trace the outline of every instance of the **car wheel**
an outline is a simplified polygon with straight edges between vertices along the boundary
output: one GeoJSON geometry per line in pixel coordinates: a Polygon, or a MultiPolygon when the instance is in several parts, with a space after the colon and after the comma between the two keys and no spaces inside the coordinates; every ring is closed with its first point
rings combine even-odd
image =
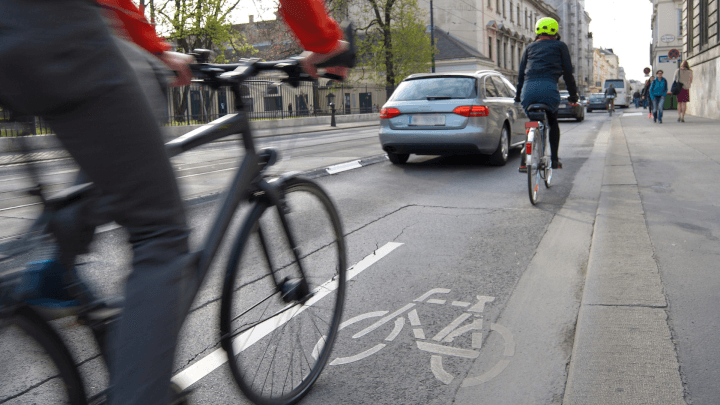
{"type": "Polygon", "coordinates": [[[507,125],[504,125],[502,129],[498,146],[495,152],[491,155],[490,160],[490,164],[496,166],[502,166],[506,164],[508,159],[509,149],[509,130],[507,125]]]}
{"type": "Polygon", "coordinates": [[[409,154],[387,152],[388,157],[391,162],[396,165],[399,165],[404,164],[407,162],[409,158],[409,154]]]}

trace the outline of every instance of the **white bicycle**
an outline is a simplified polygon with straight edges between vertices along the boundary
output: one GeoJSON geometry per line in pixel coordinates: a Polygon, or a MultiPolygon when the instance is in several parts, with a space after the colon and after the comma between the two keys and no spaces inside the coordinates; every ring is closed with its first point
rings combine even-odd
{"type": "MultiPolygon", "coordinates": [[[[359,339],[393,321],[394,325],[383,341],[353,355],[337,357],[330,362],[330,367],[353,363],[369,357],[379,352],[393,342],[403,330],[407,320],[412,328],[417,348],[430,354],[430,368],[435,377],[444,384],[450,384],[456,377],[447,372],[443,366],[443,356],[454,357],[473,360],[479,357],[483,339],[483,322],[482,315],[485,305],[494,301],[494,297],[478,295],[475,303],[437,298],[432,296],[449,294],[451,289],[434,288],[401,308],[391,313],[387,311],[377,311],[361,314],[341,323],[339,330],[355,325],[356,327],[370,319],[380,318],[352,335],[352,339],[359,339]],[[418,311],[421,305],[435,306],[440,305],[448,305],[458,308],[464,308],[464,312],[449,323],[432,337],[426,336],[418,311]],[[462,348],[452,344],[461,341],[470,343],[470,348],[462,348]]],[[[479,376],[465,378],[460,387],[474,386],[489,381],[505,369],[514,353],[514,340],[511,332],[501,325],[492,323],[489,329],[500,334],[504,338],[505,346],[503,359],[490,370],[479,376]]],[[[322,349],[324,341],[321,337],[312,353],[314,358],[322,349]]]]}

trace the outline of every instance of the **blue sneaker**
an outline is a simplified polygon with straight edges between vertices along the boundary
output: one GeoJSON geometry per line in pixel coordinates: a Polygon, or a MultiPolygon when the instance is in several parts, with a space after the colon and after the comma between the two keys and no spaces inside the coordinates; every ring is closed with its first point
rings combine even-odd
{"type": "MultiPolygon", "coordinates": [[[[65,277],[65,268],[58,260],[46,260],[29,263],[16,290],[21,300],[38,311],[44,317],[51,320],[77,314],[82,302],[70,295],[65,277]]],[[[78,279],[81,288],[88,291],[87,287],[78,279]]]]}

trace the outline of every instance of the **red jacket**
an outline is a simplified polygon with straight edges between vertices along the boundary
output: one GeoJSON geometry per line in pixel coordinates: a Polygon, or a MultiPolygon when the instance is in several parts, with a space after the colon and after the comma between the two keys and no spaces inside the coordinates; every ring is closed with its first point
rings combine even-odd
{"type": "Polygon", "coordinates": [[[154,26],[146,20],[142,11],[129,0],[96,0],[108,13],[113,20],[115,28],[122,30],[125,35],[134,42],[148,51],[152,53],[157,54],[170,50],[171,46],[163,39],[157,36],[154,26]]]}
{"type": "MultiPolygon", "coordinates": [[[[343,35],[337,23],[327,14],[322,0],[280,0],[281,5],[280,14],[297,37],[303,48],[309,51],[320,53],[328,53],[336,46],[337,42],[343,35]]],[[[138,9],[130,0],[96,0],[108,13],[113,18],[115,27],[137,44],[152,53],[159,54],[172,48],[165,40],[157,36],[153,25],[144,17],[143,10],[138,9]]]]}

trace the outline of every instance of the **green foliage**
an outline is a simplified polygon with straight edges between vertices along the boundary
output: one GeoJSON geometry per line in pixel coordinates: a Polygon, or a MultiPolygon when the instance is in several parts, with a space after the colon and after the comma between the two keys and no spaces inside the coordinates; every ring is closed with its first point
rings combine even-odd
{"type": "Polygon", "coordinates": [[[358,41],[359,59],[365,76],[378,85],[387,86],[393,86],[407,76],[414,73],[424,73],[430,71],[433,52],[429,35],[426,31],[425,22],[426,12],[419,7],[417,0],[359,0],[361,3],[359,15],[372,17],[364,21],[367,24],[358,31],[365,36],[358,41]]]}
{"type": "Polygon", "coordinates": [[[221,63],[233,58],[238,53],[252,52],[252,46],[248,44],[243,35],[233,29],[229,14],[239,5],[239,0],[166,0],[156,2],[156,11],[159,17],[159,23],[158,28],[163,36],[176,42],[180,52],[188,52],[198,48],[210,49],[215,51],[215,61],[221,63]]]}

